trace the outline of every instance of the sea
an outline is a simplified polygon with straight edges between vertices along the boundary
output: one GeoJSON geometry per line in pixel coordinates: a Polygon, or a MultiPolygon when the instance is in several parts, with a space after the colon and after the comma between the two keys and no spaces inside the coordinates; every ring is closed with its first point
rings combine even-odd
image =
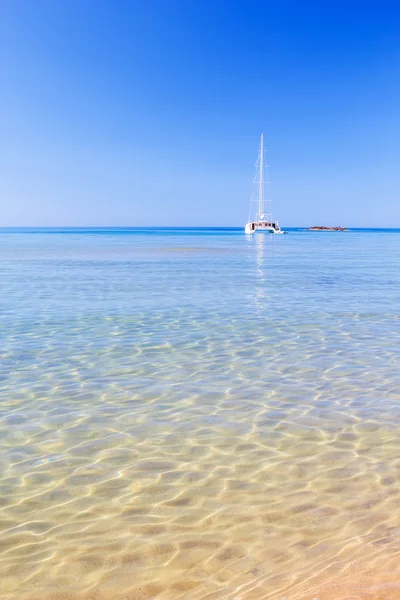
{"type": "Polygon", "coordinates": [[[287,235],[245,234],[242,229],[113,228],[47,229],[0,229],[0,600],[399,600],[400,592],[400,230],[352,230],[344,232],[314,232],[292,227],[287,235]]]}

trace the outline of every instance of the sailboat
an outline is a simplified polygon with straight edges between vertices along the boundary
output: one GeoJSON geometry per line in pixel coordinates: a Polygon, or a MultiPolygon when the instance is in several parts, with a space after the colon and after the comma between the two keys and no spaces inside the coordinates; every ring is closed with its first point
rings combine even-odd
{"type": "Polygon", "coordinates": [[[272,218],[271,201],[269,193],[269,183],[266,173],[266,166],[264,163],[264,141],[263,134],[261,134],[260,145],[258,157],[256,164],[255,193],[253,193],[252,202],[257,202],[257,212],[254,220],[251,220],[251,214],[249,220],[245,226],[245,234],[251,234],[260,231],[276,234],[282,234],[287,233],[280,229],[278,222],[272,218]],[[264,197],[265,187],[268,189],[268,194],[267,198],[264,197]]]}

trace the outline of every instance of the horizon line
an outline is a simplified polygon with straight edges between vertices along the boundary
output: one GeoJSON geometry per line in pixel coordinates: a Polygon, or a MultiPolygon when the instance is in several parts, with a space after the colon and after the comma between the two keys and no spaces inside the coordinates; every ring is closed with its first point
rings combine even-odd
{"type": "MultiPolygon", "coordinates": [[[[240,225],[167,225],[0,225],[0,230],[25,229],[150,229],[228,229],[244,229],[244,227],[240,225]]],[[[378,227],[366,226],[352,226],[350,225],[345,228],[351,230],[361,230],[365,229],[382,230],[395,230],[400,229],[400,225],[396,227],[390,226],[382,226],[378,227]]],[[[310,227],[318,227],[321,225],[288,225],[282,227],[285,229],[310,229],[310,227]]],[[[336,225],[327,227],[336,227],[336,225]]]]}

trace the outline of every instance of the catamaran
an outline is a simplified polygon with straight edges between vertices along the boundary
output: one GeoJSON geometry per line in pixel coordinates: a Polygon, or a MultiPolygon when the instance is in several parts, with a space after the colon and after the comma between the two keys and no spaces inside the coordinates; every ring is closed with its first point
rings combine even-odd
{"type": "Polygon", "coordinates": [[[264,163],[264,143],[263,134],[261,134],[260,147],[258,157],[256,164],[255,189],[251,201],[250,214],[253,202],[257,202],[257,212],[254,220],[251,219],[251,213],[245,228],[245,234],[251,234],[260,231],[276,234],[282,234],[287,233],[280,229],[278,222],[272,218],[271,201],[269,190],[269,183],[267,173],[267,167],[264,163]],[[265,188],[267,188],[267,198],[265,198],[265,188]]]}

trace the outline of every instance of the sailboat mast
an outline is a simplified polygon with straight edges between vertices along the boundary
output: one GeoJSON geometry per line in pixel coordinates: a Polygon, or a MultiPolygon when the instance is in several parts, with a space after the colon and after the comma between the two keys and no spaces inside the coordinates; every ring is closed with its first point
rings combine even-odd
{"type": "Polygon", "coordinates": [[[264,149],[263,134],[261,134],[260,147],[259,170],[260,168],[259,185],[259,190],[258,215],[259,219],[263,219],[264,209],[264,149]]]}

